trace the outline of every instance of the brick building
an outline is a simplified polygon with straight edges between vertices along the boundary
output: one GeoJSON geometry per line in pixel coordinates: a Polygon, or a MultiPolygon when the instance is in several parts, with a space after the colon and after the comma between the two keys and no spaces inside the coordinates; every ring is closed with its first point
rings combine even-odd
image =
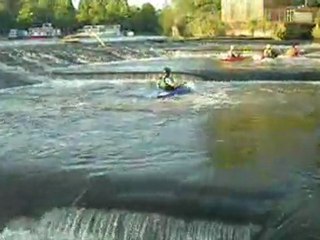
{"type": "Polygon", "coordinates": [[[221,15],[222,21],[230,23],[243,22],[247,22],[253,20],[261,21],[262,20],[282,22],[288,22],[292,21],[294,13],[297,11],[296,0],[221,0],[221,15]]]}

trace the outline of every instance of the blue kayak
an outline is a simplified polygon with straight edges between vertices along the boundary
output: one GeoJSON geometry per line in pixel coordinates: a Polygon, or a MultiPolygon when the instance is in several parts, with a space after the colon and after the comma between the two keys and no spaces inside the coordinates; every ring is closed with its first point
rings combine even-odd
{"type": "Polygon", "coordinates": [[[173,97],[179,95],[184,95],[190,93],[191,93],[192,89],[189,87],[185,86],[181,86],[172,91],[161,91],[157,94],[157,98],[164,98],[173,97]]]}

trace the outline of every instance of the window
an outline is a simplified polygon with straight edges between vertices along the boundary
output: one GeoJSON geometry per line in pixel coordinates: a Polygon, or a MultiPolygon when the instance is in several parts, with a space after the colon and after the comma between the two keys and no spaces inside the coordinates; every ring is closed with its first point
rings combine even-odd
{"type": "Polygon", "coordinates": [[[286,21],[288,22],[292,22],[293,20],[294,10],[292,9],[287,9],[286,12],[286,21]]]}

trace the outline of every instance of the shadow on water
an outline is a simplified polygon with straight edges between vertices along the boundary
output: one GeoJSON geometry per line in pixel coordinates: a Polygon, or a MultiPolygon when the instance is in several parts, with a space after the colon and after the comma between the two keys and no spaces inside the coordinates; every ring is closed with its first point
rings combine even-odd
{"type": "Polygon", "coordinates": [[[241,103],[231,109],[219,109],[211,112],[204,127],[206,138],[205,144],[210,161],[208,166],[214,166],[216,175],[214,181],[216,185],[228,186],[249,191],[253,189],[260,189],[266,186],[272,186],[276,189],[286,189],[288,195],[280,201],[273,205],[273,214],[265,221],[264,228],[258,239],[319,239],[320,230],[319,217],[320,208],[317,203],[319,199],[319,186],[320,140],[320,110],[318,88],[311,85],[303,90],[293,86],[288,86],[284,88],[263,88],[257,89],[253,87],[244,95],[235,97],[241,99],[241,103]]]}
{"type": "Polygon", "coordinates": [[[19,76],[17,74],[13,73],[4,72],[0,70],[0,89],[10,88],[15,87],[29,85],[35,83],[25,78],[27,77],[19,76]]]}

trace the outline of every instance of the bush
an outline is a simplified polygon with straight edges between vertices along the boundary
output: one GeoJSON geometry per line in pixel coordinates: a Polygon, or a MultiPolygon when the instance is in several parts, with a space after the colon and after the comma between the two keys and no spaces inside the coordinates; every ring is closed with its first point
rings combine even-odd
{"type": "Polygon", "coordinates": [[[286,28],[284,24],[275,24],[273,27],[273,38],[277,40],[281,40],[285,39],[286,33],[286,28]]]}
{"type": "Polygon", "coordinates": [[[226,36],[227,29],[228,30],[231,28],[225,23],[220,21],[218,22],[217,23],[215,30],[215,36],[226,36]]]}
{"type": "Polygon", "coordinates": [[[278,40],[300,39],[312,39],[312,29],[314,28],[314,24],[305,23],[287,23],[283,24],[279,24],[275,25],[274,30],[274,38],[278,40]]]}
{"type": "Polygon", "coordinates": [[[189,22],[188,22],[186,26],[188,35],[195,37],[206,37],[221,36],[225,36],[226,32],[228,26],[222,22],[221,21],[217,16],[210,14],[206,14],[202,13],[202,14],[195,17],[189,22]]]}
{"type": "Polygon", "coordinates": [[[258,27],[258,21],[256,20],[252,20],[248,22],[248,28],[252,37],[254,37],[254,34],[258,27]]]}
{"type": "Polygon", "coordinates": [[[273,25],[271,22],[265,19],[262,19],[264,20],[258,22],[258,27],[265,33],[267,31],[272,30],[274,26],[273,25]]]}
{"type": "Polygon", "coordinates": [[[320,27],[318,23],[313,29],[312,34],[313,38],[318,39],[320,39],[320,27]]]}

